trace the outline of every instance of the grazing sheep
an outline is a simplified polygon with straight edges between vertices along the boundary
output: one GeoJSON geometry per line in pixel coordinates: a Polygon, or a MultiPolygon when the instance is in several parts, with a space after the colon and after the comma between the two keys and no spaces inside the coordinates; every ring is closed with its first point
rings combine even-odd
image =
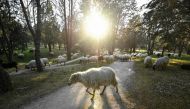
{"type": "Polygon", "coordinates": [[[24,58],[24,54],[23,53],[19,53],[18,56],[18,58],[22,58],[20,59],[24,58]]]}
{"type": "Polygon", "coordinates": [[[153,65],[153,70],[159,69],[163,69],[161,70],[166,69],[167,65],[169,62],[169,58],[166,56],[158,58],[154,64],[153,65]]]}
{"type": "MultiPolygon", "coordinates": [[[[30,69],[33,70],[33,68],[36,68],[36,60],[32,60],[28,62],[25,66],[26,69],[30,69]]],[[[41,62],[42,67],[44,67],[44,64],[42,60],[40,60],[41,62]]]]}
{"type": "Polygon", "coordinates": [[[146,56],[144,60],[145,67],[151,67],[152,65],[152,57],[150,56],[146,56]]]}
{"type": "Polygon", "coordinates": [[[61,65],[61,63],[64,63],[65,66],[66,58],[60,55],[61,56],[57,56],[59,57],[55,59],[54,62],[56,62],[56,63],[61,65]]]}
{"type": "Polygon", "coordinates": [[[119,55],[115,55],[115,58],[123,62],[126,61],[132,60],[131,59],[131,55],[129,54],[117,54],[119,55]]]}
{"type": "Polygon", "coordinates": [[[33,53],[35,50],[35,48],[31,48],[29,51],[29,53],[33,53]]]}
{"type": "Polygon", "coordinates": [[[74,53],[71,57],[71,59],[75,59],[79,57],[79,53],[74,53]]]}
{"type": "Polygon", "coordinates": [[[41,58],[41,62],[42,60],[45,66],[48,64],[50,66],[48,58],[41,58]]]}
{"type": "Polygon", "coordinates": [[[88,57],[82,56],[84,57],[80,57],[80,62],[78,63],[83,64],[87,64],[89,61],[88,57]]]}
{"type": "Polygon", "coordinates": [[[10,68],[15,67],[17,73],[18,70],[17,63],[18,62],[13,61],[12,63],[3,63],[2,59],[1,61],[0,59],[0,66],[1,66],[6,69],[6,68],[10,68]]]}
{"type": "Polygon", "coordinates": [[[173,57],[177,58],[178,56],[178,54],[176,53],[174,53],[173,57]]]}
{"type": "Polygon", "coordinates": [[[54,52],[49,52],[49,56],[54,56],[54,52]]]}
{"type": "Polygon", "coordinates": [[[98,61],[98,56],[92,56],[90,57],[89,58],[89,62],[93,62],[97,63],[98,61]]]}
{"type": "Polygon", "coordinates": [[[108,63],[110,63],[114,61],[114,55],[106,55],[102,57],[104,58],[104,60],[108,63]]]}
{"type": "Polygon", "coordinates": [[[118,89],[117,84],[118,84],[115,76],[115,72],[112,68],[108,67],[101,67],[99,68],[91,68],[87,70],[82,72],[78,72],[71,75],[69,81],[68,85],[70,85],[78,82],[82,83],[87,89],[86,88],[86,92],[93,96],[92,97],[91,100],[93,100],[95,95],[95,91],[96,89],[100,89],[100,86],[104,86],[104,88],[101,93],[101,95],[103,94],[106,88],[106,86],[111,85],[115,86],[116,87],[116,91],[118,94],[118,89]],[[92,88],[93,90],[93,94],[88,91],[89,88],[92,88]]]}

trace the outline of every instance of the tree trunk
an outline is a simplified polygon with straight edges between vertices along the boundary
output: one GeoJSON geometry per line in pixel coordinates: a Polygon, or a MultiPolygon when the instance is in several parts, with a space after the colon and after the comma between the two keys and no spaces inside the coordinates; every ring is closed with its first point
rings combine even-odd
{"type": "Polygon", "coordinates": [[[48,44],[49,52],[53,51],[52,50],[51,48],[51,44],[49,42],[48,44]]]}
{"type": "Polygon", "coordinates": [[[40,57],[40,48],[41,34],[41,7],[40,0],[36,0],[37,6],[37,26],[35,38],[35,57],[37,68],[37,69],[39,72],[43,71],[42,65],[40,59],[41,55],[40,57]]]}
{"type": "Polygon", "coordinates": [[[165,48],[164,46],[162,49],[162,56],[164,56],[165,48]]]}
{"type": "Polygon", "coordinates": [[[47,48],[47,44],[44,43],[44,48],[47,48]]]}
{"type": "Polygon", "coordinates": [[[55,44],[53,42],[52,47],[53,45],[53,49],[55,49],[55,44]]]}
{"type": "Polygon", "coordinates": [[[70,42],[69,39],[68,33],[67,22],[66,9],[66,0],[64,0],[64,18],[65,26],[64,24],[65,28],[66,40],[67,56],[67,60],[71,60],[71,53],[70,46],[68,45],[70,45],[69,42],[70,42]]]}
{"type": "Polygon", "coordinates": [[[183,51],[184,43],[185,42],[180,41],[180,42],[178,49],[178,53],[179,51],[178,56],[179,57],[181,57],[183,51]]]}
{"type": "Polygon", "coordinates": [[[12,90],[12,84],[8,73],[0,66],[0,94],[3,94],[11,90],[12,90]]]}
{"type": "Polygon", "coordinates": [[[58,44],[59,50],[61,49],[61,44],[58,44]]]}

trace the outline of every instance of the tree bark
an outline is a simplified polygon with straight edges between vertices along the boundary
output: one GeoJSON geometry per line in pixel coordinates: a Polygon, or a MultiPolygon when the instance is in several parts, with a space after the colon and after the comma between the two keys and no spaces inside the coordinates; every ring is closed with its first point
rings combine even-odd
{"type": "Polygon", "coordinates": [[[40,59],[41,55],[40,57],[40,48],[41,34],[41,7],[40,0],[36,0],[37,6],[37,26],[35,40],[35,57],[37,68],[37,69],[39,72],[43,71],[43,70],[40,59]]]}
{"type": "Polygon", "coordinates": [[[65,26],[64,24],[66,37],[66,41],[67,55],[67,60],[71,60],[71,52],[70,48],[69,44],[70,46],[69,41],[70,43],[69,38],[67,25],[67,21],[66,10],[66,0],[62,1],[64,2],[64,18],[65,26]]]}
{"type": "Polygon", "coordinates": [[[49,52],[53,51],[52,50],[51,48],[51,44],[49,42],[48,44],[49,52]]]}

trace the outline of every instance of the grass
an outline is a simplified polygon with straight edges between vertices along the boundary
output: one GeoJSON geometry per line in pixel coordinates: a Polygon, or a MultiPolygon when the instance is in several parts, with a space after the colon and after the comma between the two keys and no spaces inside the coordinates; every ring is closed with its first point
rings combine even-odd
{"type": "Polygon", "coordinates": [[[98,67],[106,64],[96,64],[90,63],[92,64],[84,65],[78,65],[74,67],[68,67],[56,69],[54,69],[42,72],[42,73],[33,72],[19,75],[11,76],[11,78],[13,85],[14,88],[13,91],[11,91],[3,95],[0,95],[0,109],[18,109],[24,104],[28,103],[34,99],[35,99],[42,96],[54,91],[55,90],[66,85],[70,76],[73,72],[86,70],[87,69],[93,67],[98,67]]]}
{"type": "MultiPolygon", "coordinates": [[[[130,97],[133,99],[136,104],[135,108],[138,109],[189,109],[190,107],[190,73],[189,71],[180,69],[180,67],[176,65],[170,64],[166,70],[164,71],[155,71],[155,73],[152,69],[148,68],[145,68],[143,62],[141,61],[136,61],[135,64],[134,70],[136,73],[130,77],[130,81],[131,81],[128,89],[130,97]]],[[[181,61],[184,62],[183,60],[173,60],[169,62],[181,61]]]]}

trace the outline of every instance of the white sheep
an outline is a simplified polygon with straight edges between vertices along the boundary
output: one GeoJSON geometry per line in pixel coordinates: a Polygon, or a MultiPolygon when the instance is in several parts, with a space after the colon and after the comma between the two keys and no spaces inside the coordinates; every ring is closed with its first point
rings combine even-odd
{"type": "Polygon", "coordinates": [[[110,63],[114,61],[114,55],[106,55],[104,57],[103,55],[103,59],[107,62],[110,63]]]}
{"type": "Polygon", "coordinates": [[[24,54],[23,53],[19,53],[18,56],[18,58],[24,58],[24,54]]]}
{"type": "Polygon", "coordinates": [[[154,64],[153,65],[153,70],[159,69],[163,69],[162,70],[166,68],[168,63],[169,63],[169,58],[166,56],[158,58],[154,64]]]}
{"type": "Polygon", "coordinates": [[[95,91],[96,89],[100,89],[100,86],[104,86],[104,88],[100,94],[101,95],[103,94],[105,89],[106,89],[106,86],[111,85],[115,86],[116,87],[116,91],[118,94],[118,89],[117,85],[118,83],[115,76],[115,72],[112,68],[108,67],[102,67],[98,68],[91,68],[87,70],[82,72],[78,72],[71,75],[69,81],[68,85],[69,85],[79,82],[83,84],[87,89],[86,88],[86,92],[92,95],[91,101],[92,100],[94,99],[95,91]],[[93,94],[88,91],[89,88],[92,88],[93,90],[93,94]]]}
{"type": "Polygon", "coordinates": [[[60,55],[61,56],[57,56],[59,57],[54,60],[55,63],[56,61],[56,63],[61,65],[63,62],[65,66],[66,58],[60,55]]]}
{"type": "Polygon", "coordinates": [[[80,63],[83,64],[85,64],[89,62],[89,61],[88,57],[83,56],[78,59],[80,59],[80,63]]]}
{"type": "Polygon", "coordinates": [[[152,65],[152,57],[150,56],[146,56],[144,60],[145,67],[151,67],[152,65]]]}
{"type": "Polygon", "coordinates": [[[46,66],[48,64],[50,66],[48,58],[41,58],[41,60],[44,64],[46,66]]]}
{"type": "MultiPolygon", "coordinates": [[[[36,60],[32,60],[28,62],[25,66],[25,68],[29,69],[33,70],[31,69],[36,68],[36,60]]],[[[44,68],[44,64],[42,60],[40,60],[41,62],[42,67],[44,68]]]]}
{"type": "Polygon", "coordinates": [[[173,57],[177,58],[178,56],[178,54],[176,53],[174,53],[173,57]]]}
{"type": "Polygon", "coordinates": [[[97,64],[98,60],[98,56],[92,56],[88,58],[89,60],[89,62],[96,62],[97,64]]]}
{"type": "Polygon", "coordinates": [[[79,57],[79,53],[74,53],[71,57],[71,59],[75,59],[79,57]]]}

